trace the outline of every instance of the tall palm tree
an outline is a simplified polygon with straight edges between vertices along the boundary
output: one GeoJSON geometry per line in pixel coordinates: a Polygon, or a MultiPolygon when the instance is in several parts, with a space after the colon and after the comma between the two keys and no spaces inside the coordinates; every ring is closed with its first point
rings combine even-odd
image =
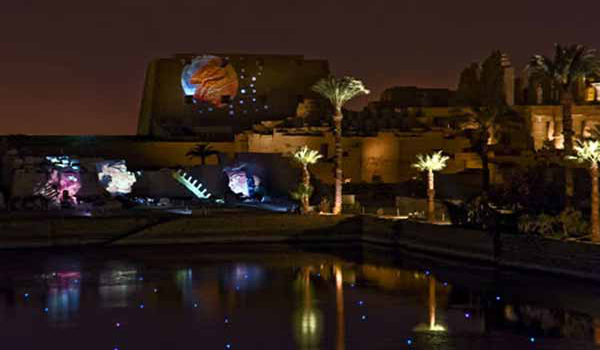
{"type": "MultiPolygon", "coordinates": [[[[596,55],[596,50],[590,49],[582,45],[577,45],[563,46],[556,44],[553,59],[545,56],[536,54],[532,56],[526,70],[532,79],[539,81],[545,81],[550,83],[552,87],[559,95],[563,116],[562,120],[564,152],[568,156],[573,155],[573,122],[572,117],[573,95],[573,90],[579,81],[589,75],[599,73],[600,71],[600,58],[596,55]]],[[[567,167],[565,173],[566,193],[567,203],[571,203],[574,190],[572,169],[567,167]]]]}
{"type": "Polygon", "coordinates": [[[472,120],[476,126],[469,136],[469,140],[473,149],[480,157],[482,164],[482,188],[485,195],[489,191],[490,183],[489,154],[490,139],[500,137],[503,130],[515,129],[520,126],[519,116],[515,113],[511,112],[509,108],[505,105],[494,106],[472,107],[473,113],[472,120]]]}
{"type": "Polygon", "coordinates": [[[335,165],[336,169],[335,178],[335,202],[332,214],[337,215],[341,213],[342,205],[342,186],[343,182],[342,165],[343,152],[342,143],[342,118],[343,120],[342,108],[349,100],[360,94],[368,94],[371,92],[366,89],[363,82],[352,77],[345,77],[338,79],[332,75],[327,78],[324,78],[317,82],[311,89],[320,94],[329,100],[333,106],[335,111],[333,118],[335,129],[335,142],[336,158],[335,165]]]}
{"type": "Polygon", "coordinates": [[[577,144],[574,148],[575,154],[569,157],[579,162],[589,163],[592,186],[591,197],[591,206],[592,240],[594,242],[600,242],[600,227],[599,212],[600,208],[599,203],[598,167],[600,161],[600,141],[593,140],[579,141],[578,139],[577,144]]]}
{"type": "Polygon", "coordinates": [[[206,158],[212,155],[220,155],[219,151],[212,149],[212,147],[208,144],[203,143],[199,143],[187,152],[186,155],[190,158],[199,158],[201,161],[201,165],[205,165],[206,158]]]}
{"type": "Polygon", "coordinates": [[[302,165],[303,171],[302,178],[302,182],[298,190],[295,194],[300,200],[303,209],[303,213],[308,213],[310,209],[309,200],[313,190],[310,184],[310,174],[308,169],[308,165],[315,164],[322,156],[318,151],[310,149],[306,146],[303,146],[294,153],[294,159],[302,165]]]}
{"type": "Polygon", "coordinates": [[[428,198],[428,222],[435,222],[435,204],[434,197],[435,199],[434,178],[434,171],[439,171],[446,167],[446,163],[449,157],[442,154],[442,150],[432,154],[424,155],[421,154],[417,155],[417,162],[412,165],[421,171],[428,171],[428,188],[427,192],[428,198]]]}
{"type": "Polygon", "coordinates": [[[503,55],[499,50],[495,50],[480,64],[475,63],[466,68],[461,74],[457,94],[457,99],[459,103],[469,107],[473,110],[472,121],[476,126],[468,137],[472,146],[481,159],[482,163],[482,184],[484,195],[488,192],[490,183],[488,152],[491,136],[496,136],[497,132],[504,128],[504,122],[508,120],[511,115],[504,86],[505,72],[503,65],[503,55]]]}

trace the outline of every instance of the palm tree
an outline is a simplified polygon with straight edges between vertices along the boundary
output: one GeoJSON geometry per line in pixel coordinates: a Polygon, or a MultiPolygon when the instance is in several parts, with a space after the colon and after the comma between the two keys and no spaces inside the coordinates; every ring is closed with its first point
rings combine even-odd
{"type": "Polygon", "coordinates": [[[327,78],[324,78],[317,82],[311,89],[320,94],[329,100],[333,106],[335,110],[333,118],[335,129],[335,140],[336,158],[335,165],[336,169],[335,178],[335,202],[333,212],[334,216],[340,214],[342,207],[342,185],[343,181],[342,166],[343,151],[342,144],[342,118],[343,120],[342,108],[349,100],[360,94],[369,94],[370,91],[366,89],[362,82],[352,77],[345,77],[338,79],[332,75],[327,78]]]}
{"type": "Polygon", "coordinates": [[[461,74],[457,94],[458,103],[471,107],[473,111],[472,121],[476,125],[469,138],[472,146],[481,159],[483,171],[482,176],[482,184],[484,195],[488,193],[490,182],[488,154],[491,135],[495,136],[498,131],[505,126],[506,122],[511,115],[506,99],[504,84],[505,72],[503,66],[503,54],[497,49],[480,64],[475,63],[466,68],[461,74]]]}
{"type": "Polygon", "coordinates": [[[190,158],[200,158],[201,162],[201,165],[204,165],[205,163],[206,158],[212,155],[219,155],[219,152],[211,148],[210,144],[199,143],[193,148],[186,153],[186,155],[190,158]]]}
{"type": "Polygon", "coordinates": [[[428,188],[427,192],[428,198],[428,222],[435,222],[435,204],[434,199],[435,195],[434,182],[434,171],[439,171],[446,167],[446,163],[449,158],[450,157],[442,155],[442,151],[438,151],[430,155],[417,155],[417,162],[412,165],[421,171],[428,171],[428,188]]]}
{"type": "Polygon", "coordinates": [[[590,167],[590,173],[592,185],[591,202],[592,242],[600,242],[599,200],[598,171],[598,162],[600,162],[600,141],[594,140],[590,140],[582,141],[578,140],[576,147],[574,145],[575,155],[569,157],[579,162],[589,163],[590,167]]]}
{"type": "Polygon", "coordinates": [[[308,169],[308,165],[315,164],[322,156],[318,151],[310,149],[306,146],[304,146],[299,149],[293,154],[295,160],[301,164],[303,168],[302,182],[299,187],[298,191],[292,194],[299,199],[302,205],[302,209],[303,213],[308,213],[310,209],[309,200],[313,190],[312,186],[310,184],[310,174],[308,169]]]}
{"type": "Polygon", "coordinates": [[[497,106],[472,107],[473,113],[472,120],[476,126],[469,136],[469,140],[473,149],[480,157],[482,164],[482,186],[484,194],[487,194],[490,186],[489,151],[490,139],[499,137],[501,130],[515,128],[519,125],[518,115],[513,113],[505,106],[497,106]]]}
{"type": "MultiPolygon", "coordinates": [[[[596,50],[590,49],[582,45],[578,45],[562,46],[556,43],[555,48],[554,58],[552,59],[542,55],[533,55],[526,69],[532,79],[539,81],[547,81],[559,95],[563,114],[562,120],[564,153],[568,156],[573,155],[573,121],[572,116],[573,96],[572,92],[578,82],[586,76],[600,72],[600,59],[596,54],[596,50]]],[[[572,170],[567,167],[565,173],[566,193],[567,203],[571,204],[574,190],[572,170]]]]}

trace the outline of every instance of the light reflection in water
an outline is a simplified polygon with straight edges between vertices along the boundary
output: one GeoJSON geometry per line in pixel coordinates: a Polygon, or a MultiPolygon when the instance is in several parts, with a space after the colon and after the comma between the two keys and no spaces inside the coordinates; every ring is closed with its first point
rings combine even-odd
{"type": "Polygon", "coordinates": [[[296,282],[301,299],[299,306],[295,312],[293,321],[296,343],[299,349],[306,350],[320,349],[320,346],[323,334],[323,316],[321,312],[314,304],[314,291],[311,285],[311,267],[305,267],[300,269],[296,282]]]}
{"type": "Polygon", "coordinates": [[[48,288],[47,292],[46,309],[51,323],[56,324],[65,325],[76,315],[79,310],[81,287],[81,273],[78,271],[59,271],[42,276],[48,288]]]}
{"type": "Polygon", "coordinates": [[[345,350],[345,329],[344,306],[343,281],[343,277],[341,268],[338,264],[334,267],[336,290],[336,306],[337,322],[336,345],[336,350],[345,350]]]}
{"type": "MultiPolygon", "coordinates": [[[[600,319],[590,311],[573,311],[566,308],[518,298],[493,290],[486,296],[482,288],[462,287],[445,282],[443,273],[432,270],[426,273],[392,267],[361,264],[331,259],[307,263],[294,261],[284,266],[252,262],[233,264],[183,265],[179,264],[163,268],[148,268],[141,264],[115,264],[85,271],[87,283],[82,290],[82,273],[76,269],[53,272],[35,279],[36,286],[20,284],[6,277],[0,292],[5,300],[2,311],[14,309],[17,316],[29,307],[36,315],[44,315],[42,333],[50,328],[57,331],[73,326],[90,325],[89,315],[117,315],[101,319],[102,328],[116,321],[123,322],[120,330],[159,324],[176,334],[193,326],[207,333],[189,331],[189,335],[206,334],[223,328],[227,339],[256,338],[256,333],[247,331],[255,321],[273,328],[273,337],[287,333],[286,341],[296,343],[286,347],[306,350],[354,348],[358,338],[367,338],[375,334],[395,341],[409,338],[427,348],[446,342],[457,334],[484,340],[492,332],[527,341],[531,336],[539,348],[548,339],[572,340],[600,345],[600,319]],[[222,321],[227,318],[230,322],[226,327],[222,321]],[[140,303],[146,304],[142,312],[139,307],[140,303]],[[101,312],[102,308],[115,310],[101,312]]],[[[9,312],[2,312],[0,322],[10,320],[9,312]]]]}
{"type": "Polygon", "coordinates": [[[102,306],[108,308],[123,308],[129,306],[129,301],[138,289],[136,285],[138,282],[138,273],[137,269],[125,265],[119,264],[108,268],[108,269],[100,272],[98,291],[102,306]]]}

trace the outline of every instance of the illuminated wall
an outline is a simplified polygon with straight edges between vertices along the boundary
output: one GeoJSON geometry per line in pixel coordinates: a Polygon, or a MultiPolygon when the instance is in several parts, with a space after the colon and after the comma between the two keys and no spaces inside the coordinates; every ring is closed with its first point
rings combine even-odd
{"type": "MultiPolygon", "coordinates": [[[[545,142],[550,141],[556,148],[563,149],[562,124],[562,106],[525,106],[520,108],[520,112],[529,119],[534,146],[534,149],[538,150],[542,148],[545,142]]],[[[574,106],[572,116],[574,137],[588,137],[590,132],[596,125],[600,125],[600,106],[590,105],[585,106],[574,106]]]]}
{"type": "Polygon", "coordinates": [[[205,55],[191,54],[182,54],[169,58],[161,58],[150,63],[147,70],[138,126],[138,134],[173,140],[193,139],[206,132],[207,128],[213,129],[219,126],[229,126],[236,130],[248,129],[253,122],[261,120],[280,119],[295,115],[298,102],[305,98],[319,98],[310,88],[315,82],[329,74],[328,62],[324,60],[308,60],[299,55],[287,55],[209,54],[205,55]],[[218,77],[219,83],[212,83],[210,77],[218,77]],[[237,92],[233,92],[236,80],[233,76],[237,77],[237,92]],[[230,95],[229,99],[217,97],[230,95]]]}

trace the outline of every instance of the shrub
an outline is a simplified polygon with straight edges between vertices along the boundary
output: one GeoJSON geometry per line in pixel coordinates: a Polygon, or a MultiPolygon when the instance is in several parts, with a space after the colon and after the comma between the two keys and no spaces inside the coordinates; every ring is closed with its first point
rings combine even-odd
{"type": "Polygon", "coordinates": [[[589,224],[581,212],[571,208],[567,208],[558,215],[554,216],[546,214],[534,215],[524,215],[519,218],[518,228],[520,232],[539,235],[544,237],[561,239],[581,237],[587,235],[589,228],[589,224]]]}

